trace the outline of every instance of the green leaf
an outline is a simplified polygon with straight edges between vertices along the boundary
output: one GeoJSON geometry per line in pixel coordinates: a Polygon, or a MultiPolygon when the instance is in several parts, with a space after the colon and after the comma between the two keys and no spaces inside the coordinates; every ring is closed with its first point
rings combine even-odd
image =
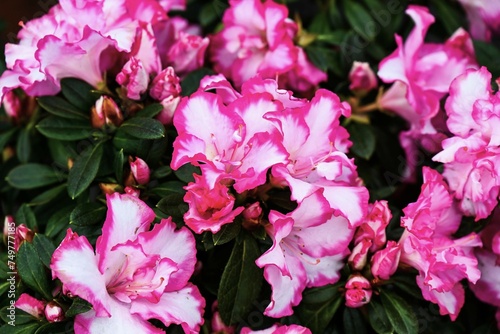
{"type": "Polygon", "coordinates": [[[135,117],[152,118],[159,114],[163,109],[163,106],[159,103],[154,103],[147,106],[146,107],[135,114],[135,117]]]}
{"type": "Polygon", "coordinates": [[[342,284],[338,284],[325,286],[320,288],[315,288],[307,290],[303,293],[303,299],[297,309],[296,313],[300,319],[303,326],[310,328],[313,333],[323,333],[337,311],[343,301],[341,294],[338,292],[342,284]]]}
{"type": "Polygon", "coordinates": [[[63,95],[69,102],[80,110],[81,110],[83,115],[88,116],[92,107],[95,103],[96,99],[95,95],[91,92],[95,89],[86,82],[78,79],[72,78],[65,78],[61,80],[61,90],[63,95]]]}
{"type": "Polygon", "coordinates": [[[83,151],[81,155],[75,159],[73,167],[70,170],[68,177],[68,194],[73,199],[80,195],[84,191],[88,188],[96,176],[99,169],[100,162],[103,154],[103,150],[102,143],[98,143],[94,146],[91,146],[84,151],[83,151]]]}
{"type": "Polygon", "coordinates": [[[346,127],[350,134],[350,140],[354,143],[350,150],[356,155],[367,160],[372,156],[375,150],[376,144],[376,137],[371,125],[363,124],[355,122],[352,122],[346,127]]]}
{"type": "Polygon", "coordinates": [[[235,242],[231,255],[226,265],[222,275],[218,291],[219,312],[224,323],[231,325],[241,321],[247,314],[250,310],[253,302],[257,299],[260,292],[263,277],[262,270],[255,264],[255,260],[261,255],[258,245],[255,239],[246,233],[243,233],[241,238],[235,242]]]}
{"type": "Polygon", "coordinates": [[[500,76],[500,48],[490,43],[485,42],[477,40],[473,40],[473,43],[478,63],[483,66],[486,66],[493,76],[494,79],[500,76]]]}
{"type": "Polygon", "coordinates": [[[373,40],[375,36],[375,30],[370,28],[372,26],[367,23],[377,24],[373,19],[369,13],[364,6],[354,1],[346,0],[344,2],[345,14],[347,19],[353,30],[365,39],[369,41],[373,40]]]}
{"type": "Polygon", "coordinates": [[[194,182],[194,179],[193,174],[201,174],[200,168],[192,165],[190,164],[186,164],[182,166],[179,169],[174,171],[174,173],[178,179],[186,183],[193,182],[194,182]]]}
{"type": "Polygon", "coordinates": [[[92,309],[92,305],[88,302],[82,298],[76,297],[73,301],[71,305],[64,315],[67,317],[73,317],[79,314],[84,313],[92,309]]]}
{"type": "Polygon", "coordinates": [[[57,235],[63,230],[67,228],[70,220],[70,215],[73,209],[73,206],[66,206],[59,211],[55,213],[49,218],[45,231],[45,235],[50,238],[54,238],[57,235]]]}
{"type": "Polygon", "coordinates": [[[92,134],[94,130],[89,122],[84,120],[79,120],[75,119],[71,120],[53,116],[49,116],[41,121],[36,127],[38,131],[46,137],[61,140],[79,140],[89,138],[92,134]]]}
{"type": "Polygon", "coordinates": [[[211,75],[214,73],[211,69],[205,68],[201,68],[199,69],[191,72],[187,74],[181,83],[182,95],[184,96],[188,96],[195,92],[199,87],[199,84],[202,78],[207,75],[211,75]]]}
{"type": "Polygon", "coordinates": [[[172,174],[172,168],[171,170],[170,166],[159,166],[159,167],[155,169],[151,175],[151,178],[156,179],[160,179],[168,176],[172,174]]]}
{"type": "Polygon", "coordinates": [[[182,188],[185,186],[185,183],[178,181],[168,181],[157,186],[152,189],[151,190],[152,193],[157,195],[161,197],[164,197],[173,193],[184,194],[185,192],[186,191],[182,188]]]}
{"type": "Polygon", "coordinates": [[[432,0],[431,3],[432,9],[434,9],[433,13],[435,13],[438,19],[443,25],[446,30],[447,35],[452,35],[457,29],[461,27],[465,27],[465,20],[461,19],[463,16],[457,5],[450,2],[438,0],[432,0]]]}
{"type": "Polygon", "coordinates": [[[174,218],[182,219],[183,215],[188,211],[188,206],[183,200],[184,195],[179,193],[172,193],[167,195],[158,202],[157,206],[163,213],[174,218]]]}
{"type": "Polygon", "coordinates": [[[55,247],[51,240],[44,235],[42,234],[36,233],[33,239],[33,244],[37,252],[40,259],[44,265],[48,268],[49,268],[51,262],[51,258],[53,253],[55,249],[55,247]]]}
{"type": "Polygon", "coordinates": [[[123,181],[124,176],[123,169],[124,169],[125,157],[123,151],[123,149],[119,149],[121,150],[115,152],[114,165],[114,170],[116,177],[118,183],[121,184],[123,181]]]}
{"type": "Polygon", "coordinates": [[[5,334],[34,334],[41,324],[37,321],[38,322],[30,322],[30,323],[13,326],[7,324],[0,327],[0,333],[5,334]]]}
{"type": "Polygon", "coordinates": [[[28,205],[31,206],[36,206],[48,203],[62,193],[66,188],[66,184],[62,184],[46,191],[40,194],[31,200],[28,205]]]}
{"type": "Polygon", "coordinates": [[[90,110],[83,111],[71,104],[64,99],[56,96],[44,96],[37,99],[39,104],[39,105],[53,115],[66,119],[75,120],[89,120],[90,110]]]}
{"type": "Polygon", "coordinates": [[[70,218],[70,224],[74,225],[78,225],[82,226],[91,225],[102,223],[105,219],[107,208],[103,205],[99,203],[83,203],[78,205],[71,213],[70,218]]]}
{"type": "Polygon", "coordinates": [[[328,32],[328,34],[319,35],[316,37],[316,41],[323,42],[333,45],[337,46],[342,44],[344,38],[346,33],[346,30],[336,30],[334,31],[328,32]]]}
{"type": "Polygon", "coordinates": [[[5,146],[9,141],[16,131],[18,129],[14,128],[1,133],[0,134],[0,151],[4,151],[3,150],[5,146]]]}
{"type": "Polygon", "coordinates": [[[18,273],[22,280],[27,286],[41,294],[47,301],[52,299],[51,291],[45,268],[38,255],[34,245],[28,242],[23,242],[20,247],[16,256],[18,273]]]}
{"type": "Polygon", "coordinates": [[[19,160],[23,163],[27,163],[29,160],[31,152],[30,134],[28,129],[25,128],[21,129],[21,130],[19,134],[17,143],[16,148],[16,152],[19,160]]]}
{"type": "Polygon", "coordinates": [[[367,334],[367,330],[364,323],[360,313],[359,313],[358,309],[347,307],[344,308],[343,319],[344,329],[345,333],[367,334]]]}
{"type": "Polygon", "coordinates": [[[223,225],[219,231],[215,234],[213,234],[213,242],[214,246],[221,245],[229,242],[233,240],[238,235],[241,230],[241,222],[237,221],[234,221],[234,222],[223,225]]]}
{"type": "Polygon", "coordinates": [[[52,184],[61,181],[60,176],[54,169],[49,166],[41,164],[33,163],[29,163],[24,165],[20,165],[11,170],[7,176],[6,181],[13,187],[19,189],[32,189],[52,184]]]}
{"type": "Polygon", "coordinates": [[[383,306],[376,300],[372,299],[368,306],[368,318],[373,330],[378,334],[390,334],[395,332],[392,326],[385,310],[383,306]]]}
{"type": "MultiPolygon", "coordinates": [[[[15,308],[15,322],[16,326],[27,323],[35,321],[37,321],[37,319],[33,316],[17,308],[15,308]]],[[[12,311],[7,308],[10,306],[4,306],[0,311],[0,318],[6,323],[7,323],[13,320],[13,317],[9,317],[11,313],[10,312],[12,311]]]]}
{"type": "Polygon", "coordinates": [[[33,229],[37,229],[37,222],[35,214],[33,212],[30,207],[26,204],[22,204],[20,208],[18,210],[15,217],[16,225],[20,225],[23,224],[27,226],[29,228],[33,230],[33,229]]]}
{"type": "Polygon", "coordinates": [[[165,129],[162,123],[154,119],[145,118],[141,117],[136,117],[130,119],[123,123],[119,129],[125,133],[136,138],[143,139],[156,139],[160,138],[165,137],[165,129]]]}
{"type": "Polygon", "coordinates": [[[396,332],[402,334],[418,334],[418,320],[411,307],[404,299],[397,295],[392,292],[386,290],[382,290],[380,294],[383,306],[387,314],[389,320],[396,332]]]}
{"type": "Polygon", "coordinates": [[[73,329],[74,325],[72,321],[67,321],[63,322],[51,323],[46,323],[41,326],[38,330],[36,330],[35,334],[70,334],[75,333],[73,329]]]}

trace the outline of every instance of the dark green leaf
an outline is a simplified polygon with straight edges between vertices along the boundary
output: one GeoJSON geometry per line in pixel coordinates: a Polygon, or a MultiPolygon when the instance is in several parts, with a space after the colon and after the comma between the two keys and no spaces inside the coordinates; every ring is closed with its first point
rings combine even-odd
{"type": "Polygon", "coordinates": [[[194,179],[193,174],[201,174],[200,169],[199,167],[194,166],[190,164],[186,164],[182,166],[179,169],[174,171],[174,173],[177,177],[180,180],[186,183],[193,182],[194,182],[194,179]]]}
{"type": "Polygon", "coordinates": [[[213,235],[213,242],[214,246],[221,245],[229,242],[233,240],[238,235],[241,230],[241,223],[237,221],[234,221],[234,222],[226,224],[221,227],[220,231],[213,235]]]}
{"type": "Polygon", "coordinates": [[[38,322],[32,322],[24,324],[13,326],[7,324],[0,327],[0,333],[5,334],[34,334],[41,324],[37,321],[38,322]]]}
{"type": "Polygon", "coordinates": [[[367,333],[367,330],[363,320],[360,313],[359,313],[358,309],[348,307],[344,307],[343,320],[344,329],[345,333],[350,333],[363,334],[367,333]]]}
{"type": "Polygon", "coordinates": [[[414,334],[418,333],[418,320],[411,307],[404,299],[397,295],[392,292],[386,290],[382,290],[380,296],[381,296],[382,304],[385,310],[389,320],[396,332],[402,334],[414,334]]]}
{"type": "Polygon", "coordinates": [[[204,76],[213,74],[213,70],[206,68],[201,68],[199,69],[194,71],[187,74],[185,78],[183,79],[181,83],[182,95],[184,96],[188,96],[195,92],[199,87],[199,84],[201,80],[204,76]]]}
{"type": "Polygon", "coordinates": [[[179,193],[172,193],[167,195],[158,202],[157,207],[168,216],[172,216],[174,218],[178,218],[182,219],[183,215],[188,210],[188,206],[183,200],[184,195],[179,193]]]}
{"type": "Polygon", "coordinates": [[[358,156],[367,160],[371,157],[375,150],[376,144],[376,137],[371,125],[363,124],[355,122],[351,122],[347,127],[350,134],[350,138],[353,144],[350,151],[358,156]]]}
{"type": "Polygon", "coordinates": [[[390,334],[394,332],[394,330],[392,326],[384,308],[378,301],[372,299],[368,306],[368,317],[371,325],[374,331],[378,334],[390,334]]]}
{"type": "Polygon", "coordinates": [[[450,2],[437,0],[432,0],[431,5],[435,12],[438,19],[443,25],[446,30],[447,34],[451,36],[457,29],[461,27],[465,27],[465,20],[462,20],[463,16],[459,8],[456,4],[450,2]]]}
{"type": "Polygon", "coordinates": [[[76,297],[69,308],[65,313],[66,317],[73,317],[77,315],[88,311],[92,309],[92,305],[88,302],[85,300],[78,297],[76,297]]]}
{"type": "Polygon", "coordinates": [[[51,260],[52,255],[55,249],[55,247],[51,240],[44,235],[42,234],[37,233],[33,239],[33,244],[43,264],[48,268],[49,268],[51,260]]]}
{"type": "Polygon", "coordinates": [[[79,140],[89,138],[94,130],[91,126],[89,122],[84,120],[71,120],[53,116],[49,116],[41,121],[36,127],[40,133],[49,138],[61,140],[79,140]]]}
{"type": "Polygon", "coordinates": [[[81,110],[83,115],[90,115],[90,110],[95,103],[96,99],[95,95],[91,93],[95,88],[84,81],[78,79],[72,78],[65,78],[61,80],[61,88],[63,96],[72,104],[80,110],[81,110]]]}
{"type": "Polygon", "coordinates": [[[25,224],[28,228],[32,229],[37,229],[37,222],[35,214],[33,212],[30,207],[26,204],[22,204],[20,208],[18,210],[16,214],[15,220],[17,225],[25,224]]]}
{"type": "Polygon", "coordinates": [[[27,323],[35,321],[37,321],[37,319],[31,315],[13,306],[12,305],[10,310],[9,311],[9,306],[4,306],[0,311],[0,318],[6,323],[8,323],[14,319],[14,317],[11,312],[13,307],[15,314],[15,322],[16,326],[27,323]]]}
{"type": "Polygon", "coordinates": [[[22,280],[27,286],[41,294],[46,300],[51,300],[52,298],[49,282],[45,268],[39,257],[33,243],[25,242],[20,245],[16,258],[18,273],[22,280]]]}
{"type": "Polygon", "coordinates": [[[68,178],[68,194],[73,199],[79,195],[85,190],[87,189],[97,174],[103,153],[102,143],[98,143],[94,146],[91,146],[84,151],[80,156],[75,159],[74,164],[69,173],[68,178]]]}
{"type": "Polygon", "coordinates": [[[483,66],[486,66],[493,76],[494,79],[500,76],[500,48],[490,43],[485,42],[477,40],[473,40],[473,43],[477,59],[479,64],[483,66]]]}
{"type": "Polygon", "coordinates": [[[16,148],[16,152],[19,160],[23,163],[27,163],[29,160],[31,152],[30,134],[28,129],[24,128],[20,131],[18,138],[18,140],[16,148]]]}
{"type": "Polygon", "coordinates": [[[151,192],[161,197],[164,197],[173,193],[184,194],[185,190],[183,188],[185,185],[185,183],[178,181],[168,181],[157,186],[152,189],[151,188],[151,192]]]}
{"type": "Polygon", "coordinates": [[[64,99],[56,96],[46,96],[38,98],[39,105],[50,113],[56,116],[67,119],[76,120],[84,120],[89,119],[90,110],[83,111],[73,105],[69,103],[64,99]]]}
{"type": "Polygon", "coordinates": [[[5,146],[9,141],[16,131],[16,129],[14,128],[1,133],[0,134],[0,151],[4,151],[3,150],[5,146]]]}
{"type": "Polygon", "coordinates": [[[163,109],[163,106],[159,103],[154,103],[147,106],[143,109],[136,113],[135,117],[152,118],[159,114],[163,109]]]}
{"type": "Polygon", "coordinates": [[[73,326],[74,328],[73,322],[71,321],[64,321],[66,322],[48,323],[47,323],[41,326],[35,333],[36,334],[70,334],[74,333],[73,326]]]}
{"type": "Polygon", "coordinates": [[[52,184],[61,181],[60,178],[61,176],[51,167],[46,165],[33,163],[23,165],[19,165],[10,171],[6,178],[7,182],[13,187],[19,189],[32,189],[52,184]]]}
{"type": "Polygon", "coordinates": [[[377,24],[371,16],[364,6],[354,1],[346,0],[344,2],[345,14],[347,19],[353,30],[365,39],[369,41],[373,40],[375,36],[375,30],[371,27],[377,24]]]}
{"type": "Polygon", "coordinates": [[[123,151],[123,149],[119,149],[121,150],[115,152],[114,167],[114,169],[117,181],[120,185],[123,181],[124,175],[123,171],[124,169],[125,157],[123,151]]]}
{"type": "Polygon", "coordinates": [[[347,31],[343,30],[334,30],[336,31],[332,31],[327,34],[319,35],[316,37],[316,41],[324,42],[329,44],[336,45],[341,45],[347,31]]]}
{"type": "Polygon", "coordinates": [[[36,206],[48,203],[62,193],[63,193],[66,188],[66,184],[63,184],[48,190],[40,194],[31,200],[28,205],[31,206],[36,206]]]}
{"type": "Polygon", "coordinates": [[[70,224],[84,226],[88,225],[92,225],[103,222],[105,218],[107,209],[106,206],[99,203],[83,203],[78,205],[71,213],[70,218],[70,224]]]}
{"type": "Polygon", "coordinates": [[[263,277],[262,270],[256,266],[255,261],[261,254],[257,243],[255,239],[246,233],[243,233],[241,239],[236,241],[229,259],[222,275],[218,292],[219,311],[222,319],[226,324],[234,324],[242,320],[247,315],[260,292],[263,277]]]}
{"type": "Polygon", "coordinates": [[[51,238],[53,238],[63,230],[69,227],[70,215],[74,207],[70,206],[69,207],[65,207],[51,216],[48,221],[45,231],[45,235],[51,238]]]}
{"type": "Polygon", "coordinates": [[[304,291],[304,297],[297,309],[296,313],[300,319],[303,326],[310,328],[313,333],[323,333],[331,320],[342,303],[343,299],[339,291],[340,283],[319,288],[315,288],[304,291]]]}
{"type": "Polygon", "coordinates": [[[156,179],[160,179],[169,176],[172,172],[172,168],[171,170],[170,166],[160,166],[154,170],[151,176],[151,178],[156,179]]]}
{"type": "Polygon", "coordinates": [[[156,139],[160,138],[165,137],[165,129],[162,123],[154,119],[144,118],[140,117],[136,117],[130,119],[123,123],[119,129],[124,132],[136,138],[143,139],[156,139]]]}
{"type": "Polygon", "coordinates": [[[414,275],[409,276],[405,275],[396,275],[392,277],[391,276],[392,285],[393,283],[395,287],[416,299],[423,300],[421,289],[417,286],[416,282],[415,277],[414,275]]]}

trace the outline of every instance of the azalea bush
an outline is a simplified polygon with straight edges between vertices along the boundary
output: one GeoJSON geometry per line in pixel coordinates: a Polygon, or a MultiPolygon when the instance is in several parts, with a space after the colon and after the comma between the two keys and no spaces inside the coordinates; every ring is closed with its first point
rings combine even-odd
{"type": "Polygon", "coordinates": [[[219,0],[61,0],[46,12],[21,24],[17,39],[5,45],[0,80],[0,151],[0,201],[4,224],[0,266],[0,333],[337,333],[496,333],[500,328],[500,96],[497,92],[500,73],[500,3],[496,1],[430,1],[336,0],[301,1],[219,0]]]}

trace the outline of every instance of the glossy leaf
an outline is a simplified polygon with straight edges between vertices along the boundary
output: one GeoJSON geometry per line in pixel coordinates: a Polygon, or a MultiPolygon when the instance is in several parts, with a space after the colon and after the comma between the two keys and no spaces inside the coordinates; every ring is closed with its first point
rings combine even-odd
{"type": "Polygon", "coordinates": [[[13,187],[19,189],[32,189],[52,184],[60,181],[61,175],[55,170],[49,166],[41,164],[33,163],[23,165],[19,165],[10,171],[6,178],[7,182],[13,187]]]}
{"type": "Polygon", "coordinates": [[[68,178],[68,194],[73,199],[79,195],[85,190],[87,189],[97,174],[103,153],[103,148],[101,143],[96,144],[98,145],[88,147],[74,162],[74,164],[69,173],[68,178]]]}

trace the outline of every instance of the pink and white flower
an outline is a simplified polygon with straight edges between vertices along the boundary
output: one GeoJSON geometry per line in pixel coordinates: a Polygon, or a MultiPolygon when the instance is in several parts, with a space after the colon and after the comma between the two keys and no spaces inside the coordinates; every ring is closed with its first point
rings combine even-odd
{"type": "Polygon", "coordinates": [[[401,246],[394,241],[388,241],[385,248],[377,251],[373,255],[371,262],[371,272],[374,277],[378,279],[387,280],[395,273],[398,267],[401,254],[401,246]]]}
{"type": "Polygon", "coordinates": [[[59,322],[63,320],[64,320],[65,316],[64,317],[64,312],[61,307],[57,303],[53,302],[49,302],[45,307],[44,313],[47,320],[47,321],[52,323],[55,322],[59,322]]]}
{"type": "Polygon", "coordinates": [[[405,230],[399,241],[401,252],[400,262],[413,267],[418,270],[417,283],[421,289],[425,299],[438,304],[441,315],[449,314],[452,320],[455,320],[464,302],[464,291],[460,281],[464,279],[474,283],[480,278],[480,272],[477,267],[478,262],[473,252],[474,248],[482,245],[479,235],[472,233],[458,239],[453,239],[452,236],[459,228],[461,217],[447,186],[440,174],[426,166],[423,170],[424,180],[418,201],[410,204],[403,210],[405,215],[400,221],[405,230]]]}
{"type": "Polygon", "coordinates": [[[180,95],[181,91],[180,80],[172,67],[168,67],[161,71],[153,80],[149,93],[152,98],[158,100],[163,106],[163,110],[157,117],[158,120],[164,124],[172,124],[174,113],[181,99],[180,95]]]}
{"type": "MultiPolygon", "coordinates": [[[[404,44],[400,36],[396,35],[397,50],[380,62],[378,76],[386,83],[394,83],[379,102],[382,108],[393,111],[410,123],[410,129],[400,134],[400,140],[409,161],[413,161],[418,145],[431,152],[439,151],[439,144],[446,137],[443,133],[447,129],[440,129],[439,119],[437,119],[440,108],[440,99],[447,94],[452,80],[470,68],[477,68],[475,57],[470,37],[464,30],[460,29],[443,44],[424,43],[424,38],[430,25],[434,22],[434,18],[425,7],[410,5],[406,12],[415,22],[415,26],[404,44]]],[[[409,164],[410,169],[406,173],[409,180],[413,179],[415,166],[409,164]]]]}
{"type": "Polygon", "coordinates": [[[447,180],[456,198],[460,200],[460,208],[466,215],[473,216],[478,220],[488,216],[497,204],[500,190],[500,172],[498,168],[500,161],[500,137],[496,129],[500,124],[500,93],[492,94],[490,83],[491,75],[485,67],[478,70],[470,70],[455,79],[450,87],[450,96],[447,100],[445,108],[448,115],[447,126],[455,136],[443,141],[443,150],[432,159],[444,163],[444,176],[447,180]]]}
{"type": "Polygon", "coordinates": [[[203,310],[205,302],[197,288],[188,281],[193,272],[196,261],[195,241],[191,233],[185,228],[176,231],[176,225],[169,219],[165,219],[148,230],[156,215],[145,203],[132,196],[115,193],[107,197],[108,211],[102,234],[97,240],[95,253],[86,237],[77,235],[69,229],[65,238],[52,256],[51,267],[54,278],[59,278],[63,284],[63,292],[86,299],[93,306],[93,310],[75,316],[75,333],[112,333],[125,332],[148,333],[161,333],[161,331],[146,320],[153,318],[158,319],[167,326],[171,324],[180,324],[186,333],[197,331],[203,322],[203,310]]]}
{"type": "Polygon", "coordinates": [[[146,92],[149,84],[149,75],[143,65],[141,60],[134,57],[132,57],[123,67],[120,73],[116,77],[116,81],[125,88],[127,97],[134,100],[140,100],[142,94],[146,92]]]}
{"type": "Polygon", "coordinates": [[[235,198],[229,192],[229,188],[220,182],[215,183],[214,187],[210,188],[203,176],[193,174],[196,182],[191,182],[185,187],[186,193],[183,200],[189,205],[189,209],[184,215],[184,220],[187,226],[191,228],[196,233],[201,233],[205,231],[210,231],[213,233],[217,233],[223,225],[233,222],[236,216],[240,214],[245,208],[241,207],[234,208],[235,198]]]}
{"type": "Polygon", "coordinates": [[[347,247],[352,239],[353,233],[346,218],[332,209],[320,189],[304,199],[294,211],[285,215],[272,210],[269,214],[270,225],[266,226],[266,231],[273,240],[273,246],[255,261],[257,265],[264,268],[264,277],[270,284],[272,288],[272,300],[264,312],[265,315],[273,317],[282,317],[293,313],[292,307],[298,305],[302,298],[302,292],[307,287],[315,287],[335,283],[340,277],[339,271],[344,265],[343,259],[349,252],[347,247]]]}

